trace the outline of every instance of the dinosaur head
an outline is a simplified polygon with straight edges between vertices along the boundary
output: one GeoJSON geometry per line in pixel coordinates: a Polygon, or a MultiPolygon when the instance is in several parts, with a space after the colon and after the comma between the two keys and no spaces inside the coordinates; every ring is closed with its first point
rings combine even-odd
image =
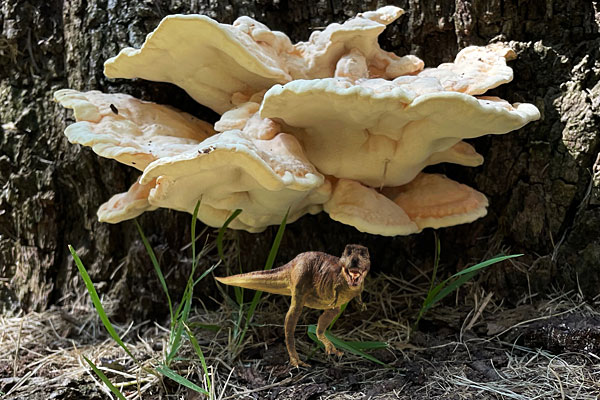
{"type": "Polygon", "coordinates": [[[361,245],[351,244],[346,246],[340,259],[342,266],[342,275],[345,279],[349,287],[354,288],[362,287],[364,279],[370,268],[370,262],[368,249],[361,245]]]}

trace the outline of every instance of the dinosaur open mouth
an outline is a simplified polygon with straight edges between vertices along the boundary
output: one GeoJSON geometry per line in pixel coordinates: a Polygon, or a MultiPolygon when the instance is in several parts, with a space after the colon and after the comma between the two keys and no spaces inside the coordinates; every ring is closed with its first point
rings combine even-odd
{"type": "Polygon", "coordinates": [[[360,282],[361,273],[355,270],[349,270],[348,273],[349,281],[349,285],[353,287],[358,286],[360,282]]]}
{"type": "Polygon", "coordinates": [[[359,279],[353,279],[351,278],[349,282],[349,286],[351,287],[355,287],[359,285],[359,279]]]}

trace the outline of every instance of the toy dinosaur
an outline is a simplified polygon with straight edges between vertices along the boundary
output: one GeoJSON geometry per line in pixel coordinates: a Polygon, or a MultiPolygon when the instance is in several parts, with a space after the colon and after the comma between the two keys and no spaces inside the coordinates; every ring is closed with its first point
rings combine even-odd
{"type": "Polygon", "coordinates": [[[324,344],[326,353],[341,356],[343,353],[337,349],[325,336],[325,331],[331,322],[340,311],[340,306],[357,296],[360,302],[360,295],[364,286],[364,279],[370,268],[370,263],[368,249],[362,245],[346,245],[341,258],[321,252],[308,252],[302,253],[286,264],[276,269],[265,271],[258,271],[226,277],[215,277],[218,281],[228,285],[236,286],[278,294],[291,296],[291,304],[285,318],[285,340],[291,365],[296,367],[309,365],[300,360],[296,351],[294,337],[294,331],[303,306],[325,310],[318,320],[316,334],[319,340],[324,344]]]}

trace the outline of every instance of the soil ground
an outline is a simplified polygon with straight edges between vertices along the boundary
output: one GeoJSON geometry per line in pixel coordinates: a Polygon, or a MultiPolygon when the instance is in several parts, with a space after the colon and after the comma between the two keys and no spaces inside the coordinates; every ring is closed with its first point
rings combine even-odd
{"type": "MultiPolygon", "coordinates": [[[[453,299],[429,311],[415,330],[411,327],[428,286],[424,278],[420,284],[395,277],[378,275],[369,279],[363,298],[368,308],[364,311],[352,303],[334,327],[333,334],[345,340],[387,342],[387,348],[370,351],[385,367],[347,352],[341,359],[326,356],[306,334],[306,326],[316,322],[318,311],[306,309],[296,332],[298,353],[313,366],[307,369],[290,369],[283,339],[283,320],[289,301],[284,296],[268,295],[261,302],[243,345],[237,348],[232,344],[238,310],[229,302],[224,302],[216,309],[207,309],[200,301],[189,323],[205,354],[212,383],[210,390],[214,399],[600,399],[600,298],[585,301],[578,292],[556,293],[543,299],[531,293],[510,307],[473,283],[463,286],[453,299]]],[[[0,319],[0,392],[4,399],[109,399],[108,391],[83,361],[82,354],[95,362],[129,399],[199,399],[204,397],[164,377],[158,378],[137,366],[109,337],[84,293],[77,304],[44,312],[0,319]]],[[[117,329],[143,367],[155,367],[162,359],[168,331],[157,323],[148,322],[135,326],[118,326],[117,329]]],[[[171,367],[200,386],[208,388],[200,363],[187,341],[179,359],[171,367]]],[[[105,306],[110,313],[110,301],[104,300],[105,306]]]]}

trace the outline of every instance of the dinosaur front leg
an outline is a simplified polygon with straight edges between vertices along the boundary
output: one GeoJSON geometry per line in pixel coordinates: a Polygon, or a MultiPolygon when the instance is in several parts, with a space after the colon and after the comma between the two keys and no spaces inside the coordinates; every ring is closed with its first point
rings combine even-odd
{"type": "Polygon", "coordinates": [[[304,367],[310,367],[310,365],[301,361],[297,353],[295,346],[294,334],[297,323],[303,307],[303,301],[298,301],[298,295],[292,294],[291,304],[285,318],[285,323],[284,327],[285,331],[285,340],[290,360],[291,365],[295,367],[303,366],[304,367]]]}
{"type": "Polygon", "coordinates": [[[333,301],[327,306],[334,307],[335,307],[337,303],[339,296],[339,294],[338,287],[334,287],[334,297],[333,301]]]}
{"type": "Polygon", "coordinates": [[[362,299],[362,295],[360,293],[356,298],[361,310],[361,311],[365,311],[367,308],[367,307],[364,303],[362,299]]]}
{"type": "Polygon", "coordinates": [[[329,354],[334,354],[338,356],[342,356],[344,352],[337,350],[333,344],[326,338],[325,333],[327,328],[341,309],[338,306],[337,308],[329,309],[324,311],[319,318],[318,321],[316,333],[318,339],[324,344],[326,353],[329,354]]]}

